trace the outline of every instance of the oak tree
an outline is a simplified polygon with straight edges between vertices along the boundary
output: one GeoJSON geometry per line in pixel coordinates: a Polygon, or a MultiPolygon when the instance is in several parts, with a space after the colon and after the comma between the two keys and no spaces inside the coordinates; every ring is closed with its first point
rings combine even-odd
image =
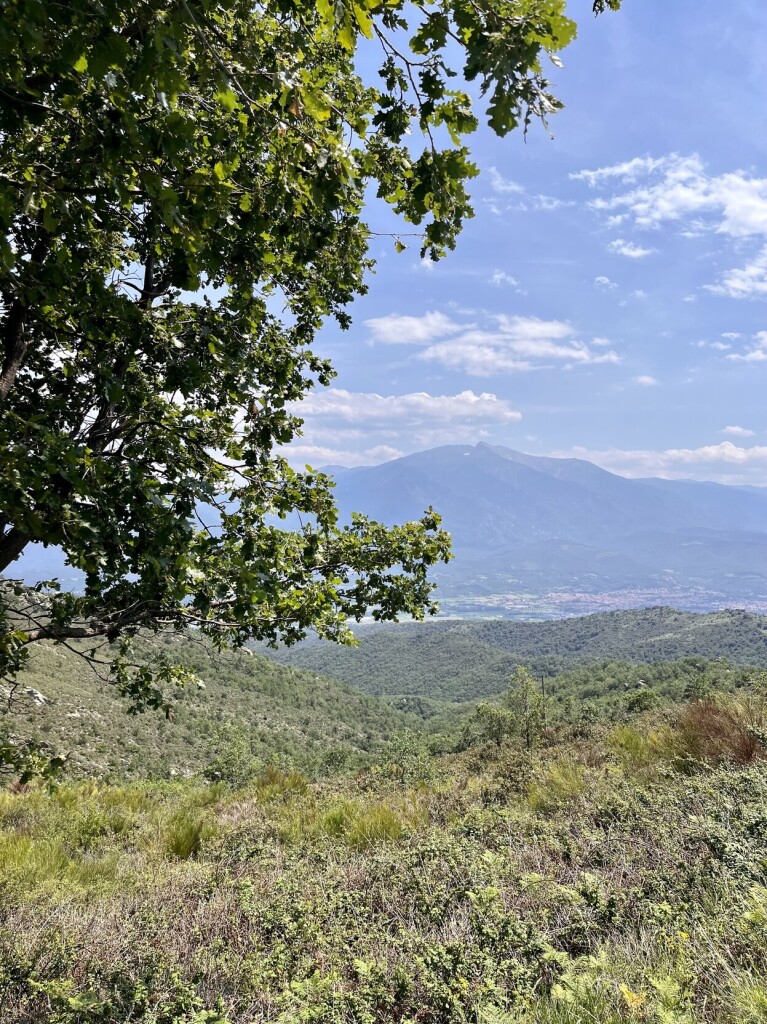
{"type": "MultiPolygon", "coordinates": [[[[389,529],[360,515],[340,526],[328,477],[290,468],[284,449],[301,430],[296,405],[311,387],[328,385],[334,370],[313,345],[315,333],[328,318],[349,327],[348,303],[366,289],[371,233],[365,221],[365,198],[375,195],[421,233],[421,252],[437,260],[452,248],[471,207],[466,182],[477,173],[464,140],[478,125],[471,87],[493,130],[500,136],[558,109],[545,69],[576,33],[559,0],[94,0],[0,0],[0,572],[13,577],[13,562],[29,543],[59,546],[85,577],[84,592],[13,595],[10,583],[2,591],[0,671],[11,679],[22,665],[28,645],[42,638],[128,640],[138,629],[194,628],[222,643],[300,639],[311,627],[330,639],[349,640],[348,621],[371,611],[381,620],[433,611],[427,568],[449,554],[449,540],[431,509],[419,520],[389,529]],[[360,46],[379,67],[375,76],[358,71],[360,46]],[[298,528],[283,521],[296,512],[303,518],[298,528]]],[[[126,649],[115,664],[119,685],[140,706],[164,703],[162,675],[130,667],[126,649]]]]}

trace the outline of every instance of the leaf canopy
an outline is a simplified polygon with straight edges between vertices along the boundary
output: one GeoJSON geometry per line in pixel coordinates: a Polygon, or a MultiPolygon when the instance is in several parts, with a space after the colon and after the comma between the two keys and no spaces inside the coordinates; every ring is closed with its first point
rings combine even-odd
{"type": "MultiPolygon", "coordinates": [[[[431,509],[419,521],[388,529],[360,515],[340,526],[326,475],[291,469],[283,448],[301,431],[300,400],[313,386],[329,384],[334,370],[313,348],[315,333],[329,317],[348,328],[347,304],[366,289],[371,234],[364,218],[365,197],[374,194],[422,232],[422,253],[436,260],[453,247],[464,220],[472,215],[466,182],[477,173],[465,141],[479,122],[466,82],[475,84],[486,118],[500,136],[558,109],[543,67],[576,33],[561,0],[276,0],[68,0],[0,0],[0,572],[31,542],[59,545],[86,577],[85,594],[38,597],[22,624],[10,612],[0,660],[6,673],[16,672],[26,644],[42,637],[129,636],[141,627],[196,627],[224,642],[298,640],[311,628],[332,639],[349,640],[347,621],[371,610],[381,620],[434,611],[426,569],[449,556],[449,540],[431,509]],[[362,78],[356,64],[362,45],[381,56],[375,85],[362,78]],[[283,520],[298,513],[304,525],[288,528],[283,520]]],[[[160,701],[147,678],[123,670],[122,686],[160,701]]]]}

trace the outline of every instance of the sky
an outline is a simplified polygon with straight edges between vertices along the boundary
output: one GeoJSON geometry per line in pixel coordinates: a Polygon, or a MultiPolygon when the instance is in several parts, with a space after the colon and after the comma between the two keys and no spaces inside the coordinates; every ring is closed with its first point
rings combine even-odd
{"type": "MultiPolygon", "coordinates": [[[[376,239],[369,292],[352,306],[353,325],[347,333],[329,326],[321,333],[317,350],[332,359],[338,375],[330,389],[316,389],[299,407],[305,434],[291,449],[295,464],[368,466],[441,444],[489,442],[534,454],[585,458],[624,476],[659,476],[767,486],[767,134],[765,126],[767,3],[754,0],[625,0],[622,11],[593,19],[590,0],[572,0],[568,12],[579,24],[578,40],[561,54],[563,68],[550,67],[550,76],[566,108],[550,120],[551,137],[539,125],[499,140],[484,126],[468,140],[482,174],[470,184],[476,211],[449,257],[435,264],[419,260],[417,243],[397,255],[391,239],[376,239]]],[[[372,226],[394,225],[381,211],[370,210],[372,226]]]]}

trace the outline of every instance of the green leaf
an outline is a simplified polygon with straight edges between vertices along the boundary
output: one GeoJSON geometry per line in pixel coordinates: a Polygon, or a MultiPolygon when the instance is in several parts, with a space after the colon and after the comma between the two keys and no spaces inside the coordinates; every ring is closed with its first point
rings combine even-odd
{"type": "Polygon", "coordinates": [[[227,88],[216,92],[214,95],[216,100],[219,105],[229,112],[233,112],[239,104],[237,95],[229,86],[227,88]]]}

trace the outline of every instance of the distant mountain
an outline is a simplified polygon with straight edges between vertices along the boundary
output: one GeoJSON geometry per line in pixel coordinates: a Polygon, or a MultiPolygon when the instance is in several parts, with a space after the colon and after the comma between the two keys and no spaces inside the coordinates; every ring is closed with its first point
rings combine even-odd
{"type": "Polygon", "coordinates": [[[443,524],[454,536],[456,560],[438,576],[447,608],[465,613],[528,614],[536,611],[535,601],[548,597],[548,615],[591,610],[591,597],[607,605],[611,593],[616,606],[666,602],[697,611],[736,604],[767,611],[767,490],[707,483],[619,477],[583,460],[540,457],[482,443],[475,446],[450,445],[418,453],[374,467],[348,470],[337,477],[336,495],[344,515],[359,509],[390,524],[417,517],[431,504],[443,515],[443,524]]]}

